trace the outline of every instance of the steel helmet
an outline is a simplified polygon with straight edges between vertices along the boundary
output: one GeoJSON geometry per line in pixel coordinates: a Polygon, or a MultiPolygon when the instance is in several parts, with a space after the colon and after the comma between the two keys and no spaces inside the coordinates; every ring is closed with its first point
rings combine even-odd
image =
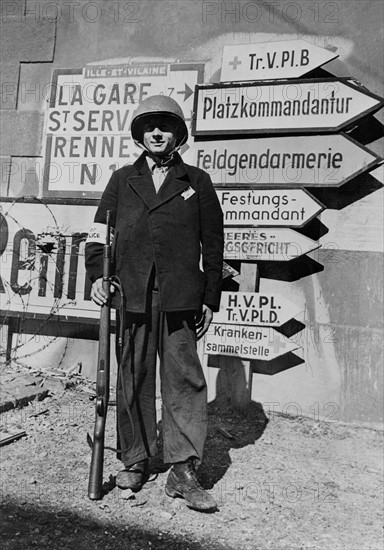
{"type": "Polygon", "coordinates": [[[131,123],[131,131],[133,139],[141,143],[143,140],[143,128],[146,122],[154,115],[164,115],[172,118],[177,121],[177,149],[188,139],[188,130],[186,126],[183,111],[176,101],[169,97],[164,95],[155,95],[147,98],[141,103],[134,113],[131,123]]]}

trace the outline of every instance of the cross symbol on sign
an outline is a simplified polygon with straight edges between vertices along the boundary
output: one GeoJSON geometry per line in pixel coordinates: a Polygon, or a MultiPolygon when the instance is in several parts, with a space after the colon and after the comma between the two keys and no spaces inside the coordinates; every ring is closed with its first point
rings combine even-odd
{"type": "Polygon", "coordinates": [[[233,66],[233,70],[237,70],[237,66],[241,64],[242,63],[238,58],[236,55],[233,60],[234,61],[229,62],[228,64],[233,66]]]}
{"type": "Polygon", "coordinates": [[[272,348],[274,353],[276,354],[280,354],[281,356],[281,350],[285,350],[287,348],[287,344],[285,340],[284,341],[284,337],[282,338],[281,338],[279,333],[272,330],[272,336],[273,344],[272,348]]]}

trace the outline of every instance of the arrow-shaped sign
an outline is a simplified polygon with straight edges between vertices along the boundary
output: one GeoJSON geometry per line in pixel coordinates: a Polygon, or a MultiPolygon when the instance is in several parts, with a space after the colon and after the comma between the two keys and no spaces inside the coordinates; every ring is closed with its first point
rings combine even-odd
{"type": "Polygon", "coordinates": [[[265,228],[261,229],[243,228],[224,228],[224,259],[229,260],[252,261],[288,261],[303,255],[320,247],[316,242],[291,229],[285,228],[265,228]]]}
{"type": "Polygon", "coordinates": [[[223,263],[222,272],[222,279],[225,279],[229,277],[233,277],[232,278],[236,277],[241,273],[235,269],[224,261],[223,263]]]}
{"type": "Polygon", "coordinates": [[[327,78],[329,79],[288,80],[269,82],[255,82],[244,85],[240,84],[232,84],[197,85],[194,100],[194,116],[192,134],[197,136],[202,135],[275,133],[334,132],[353,125],[358,119],[380,109],[384,104],[383,99],[350,82],[350,79],[327,78]]]}
{"type": "Polygon", "coordinates": [[[271,360],[284,354],[299,348],[297,344],[291,342],[271,327],[260,327],[212,323],[206,335],[204,345],[204,353],[215,355],[220,355],[233,356],[245,359],[271,360]]]}
{"type": "Polygon", "coordinates": [[[220,306],[220,310],[213,315],[213,323],[244,324],[258,326],[280,326],[290,319],[297,315],[302,310],[299,306],[291,302],[281,295],[244,292],[230,292],[224,291],[222,295],[220,306]]]}
{"type": "Polygon", "coordinates": [[[227,188],[221,189],[215,188],[223,211],[225,226],[234,226],[265,227],[270,226],[301,227],[321,212],[325,207],[305,190],[301,189],[265,189],[261,190],[249,189],[231,189],[227,188]]]}
{"type": "Polygon", "coordinates": [[[221,82],[273,79],[280,78],[297,78],[338,57],[335,53],[302,40],[290,40],[284,41],[224,46],[221,74],[221,82]]]}
{"type": "Polygon", "coordinates": [[[380,157],[349,137],[343,134],[333,134],[326,136],[293,136],[231,140],[225,140],[194,142],[183,157],[186,162],[203,169],[209,173],[214,184],[231,185],[242,184],[255,186],[280,185],[296,187],[338,187],[365,171],[377,166],[381,161],[380,157]]]}
{"type": "Polygon", "coordinates": [[[194,93],[192,89],[185,83],[185,89],[182,91],[178,91],[177,94],[184,95],[184,97],[183,102],[184,102],[194,93]]]}

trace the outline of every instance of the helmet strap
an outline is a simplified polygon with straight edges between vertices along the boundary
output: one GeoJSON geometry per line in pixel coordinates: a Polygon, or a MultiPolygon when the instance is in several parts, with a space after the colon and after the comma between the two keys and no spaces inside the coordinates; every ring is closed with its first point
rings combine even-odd
{"type": "Polygon", "coordinates": [[[174,150],[169,154],[162,156],[155,155],[147,150],[147,155],[155,162],[158,167],[168,167],[174,164],[175,155],[176,151],[174,150]]]}
{"type": "Polygon", "coordinates": [[[147,149],[144,144],[135,139],[135,144],[139,147],[155,162],[158,167],[168,167],[175,163],[176,159],[176,154],[182,145],[176,146],[171,152],[166,155],[160,156],[154,154],[147,149]]]}

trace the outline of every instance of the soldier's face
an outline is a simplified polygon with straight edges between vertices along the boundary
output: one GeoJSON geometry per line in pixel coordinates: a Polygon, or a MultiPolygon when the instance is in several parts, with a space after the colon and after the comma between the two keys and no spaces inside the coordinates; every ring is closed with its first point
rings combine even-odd
{"type": "Polygon", "coordinates": [[[160,156],[165,155],[175,148],[177,138],[176,135],[176,129],[177,125],[172,121],[159,118],[158,119],[154,119],[144,125],[144,129],[143,142],[146,148],[152,153],[160,156]]]}

